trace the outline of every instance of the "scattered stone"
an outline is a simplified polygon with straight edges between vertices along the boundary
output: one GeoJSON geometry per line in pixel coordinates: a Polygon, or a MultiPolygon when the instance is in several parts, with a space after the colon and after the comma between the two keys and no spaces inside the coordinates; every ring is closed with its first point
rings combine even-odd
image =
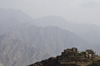
{"type": "Polygon", "coordinates": [[[92,49],[88,49],[84,52],[80,52],[80,54],[77,49],[78,48],[73,47],[72,49],[65,49],[64,52],[62,52],[60,56],[55,57],[51,57],[48,59],[40,61],[42,62],[37,62],[33,64],[27,66],[86,66],[90,64],[93,64],[93,62],[100,64],[100,61],[99,56],[94,53],[92,49]]]}

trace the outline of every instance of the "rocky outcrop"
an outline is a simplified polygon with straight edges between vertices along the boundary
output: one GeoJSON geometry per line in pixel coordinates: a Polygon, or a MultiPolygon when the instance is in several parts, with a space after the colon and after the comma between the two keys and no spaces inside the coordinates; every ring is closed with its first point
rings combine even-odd
{"type": "Polygon", "coordinates": [[[100,63],[99,59],[100,61],[99,57],[100,56],[98,56],[91,50],[87,50],[84,52],[80,52],[80,54],[77,50],[77,48],[73,48],[71,49],[67,49],[63,51],[65,52],[62,52],[60,56],[54,57],[52,57],[48,59],[44,60],[40,62],[37,62],[33,64],[27,66],[86,66],[90,64],[95,61],[96,62],[97,61],[100,63]],[[97,60],[95,60],[95,59],[96,59],[97,60]]]}

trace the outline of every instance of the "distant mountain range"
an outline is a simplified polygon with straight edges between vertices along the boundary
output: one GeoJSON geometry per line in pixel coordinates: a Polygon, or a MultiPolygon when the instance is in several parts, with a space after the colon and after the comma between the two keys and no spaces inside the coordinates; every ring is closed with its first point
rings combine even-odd
{"type": "Polygon", "coordinates": [[[48,17],[39,18],[34,20],[33,24],[35,24],[35,25],[44,27],[49,26],[56,26],[66,30],[68,30],[78,35],[89,43],[91,43],[91,45],[96,45],[100,44],[100,26],[98,26],[94,24],[86,24],[82,23],[84,24],[79,24],[68,21],[65,19],[61,17],[57,16],[46,16],[48,17]]]}
{"type": "MultiPolygon", "coordinates": [[[[36,26],[35,22],[39,20],[40,19],[34,20],[29,16],[22,12],[21,10],[5,9],[0,8],[0,14],[3,14],[1,15],[0,16],[0,65],[3,66],[25,66],[32,63],[45,59],[49,57],[58,55],[64,49],[71,47],[76,47],[81,50],[86,49],[90,46],[90,43],[85,39],[76,33],[70,31],[59,27],[54,23],[56,25],[53,25],[42,27],[36,26]],[[34,26],[33,24],[34,22],[34,26]]],[[[65,22],[62,24],[66,23],[66,21],[66,20],[60,17],[54,17],[54,16],[51,18],[58,18],[54,21],[56,22],[59,21],[65,22]]],[[[42,26],[43,23],[42,22],[46,22],[41,20],[41,26],[42,26]]],[[[47,18],[49,17],[45,18],[49,21],[47,18]]],[[[51,21],[53,20],[51,19],[50,19],[51,21]]],[[[68,26],[66,24],[64,25],[68,26]]],[[[49,24],[48,22],[47,24],[49,24]]],[[[60,26],[60,23],[59,24],[60,26]]]]}

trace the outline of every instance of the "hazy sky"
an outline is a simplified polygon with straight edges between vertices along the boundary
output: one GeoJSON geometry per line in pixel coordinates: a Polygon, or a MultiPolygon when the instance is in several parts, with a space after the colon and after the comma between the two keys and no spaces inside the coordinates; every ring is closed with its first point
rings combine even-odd
{"type": "Polygon", "coordinates": [[[93,23],[99,25],[100,25],[100,0],[0,0],[0,7],[5,8],[20,9],[24,12],[31,16],[32,16],[33,19],[42,17],[52,15],[57,16],[61,16],[65,18],[67,20],[80,23],[84,22],[87,23],[93,23]]]}

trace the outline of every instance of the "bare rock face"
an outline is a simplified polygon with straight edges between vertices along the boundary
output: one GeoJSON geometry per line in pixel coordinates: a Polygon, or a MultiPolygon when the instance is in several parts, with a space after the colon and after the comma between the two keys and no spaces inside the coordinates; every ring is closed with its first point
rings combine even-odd
{"type": "Polygon", "coordinates": [[[0,66],[4,66],[1,64],[0,62],[0,66]]]}
{"type": "Polygon", "coordinates": [[[64,50],[64,53],[63,51],[61,55],[56,57],[52,57],[48,59],[44,60],[40,62],[37,62],[33,64],[27,66],[86,66],[90,64],[92,64],[92,62],[95,63],[93,62],[98,62],[98,64],[100,64],[100,60],[98,55],[97,57],[92,50],[88,49],[84,52],[79,52],[81,53],[77,52],[77,48],[71,48],[73,49],[68,49],[64,50]],[[96,58],[97,60],[95,60],[96,58]],[[98,56],[98,59],[97,58],[98,56]],[[94,60],[96,61],[93,61],[94,60]]]}
{"type": "Polygon", "coordinates": [[[10,30],[5,30],[4,32],[0,33],[0,61],[2,61],[1,63],[5,66],[9,65],[10,66],[24,66],[34,62],[42,60],[47,58],[53,56],[60,54],[60,52],[64,49],[62,48],[73,46],[78,46],[78,48],[82,48],[84,46],[82,45],[87,46],[83,44],[87,44],[84,40],[75,34],[71,32],[61,29],[57,27],[45,27],[45,28],[34,26],[29,26],[25,24],[22,25],[24,26],[18,27],[18,26],[10,30]]]}

